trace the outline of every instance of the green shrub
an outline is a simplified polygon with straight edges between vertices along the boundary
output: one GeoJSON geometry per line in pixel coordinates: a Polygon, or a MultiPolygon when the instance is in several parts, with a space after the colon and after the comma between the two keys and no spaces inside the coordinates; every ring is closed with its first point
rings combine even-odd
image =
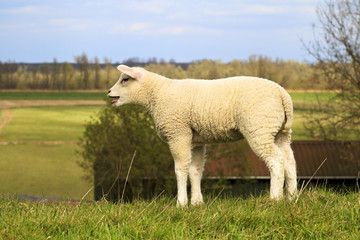
{"type": "Polygon", "coordinates": [[[85,131],[82,138],[81,150],[82,160],[80,165],[87,170],[87,177],[94,180],[95,192],[95,199],[97,200],[104,197],[108,200],[116,201],[121,200],[131,200],[138,197],[148,198],[165,190],[171,192],[175,187],[172,158],[167,146],[156,134],[151,116],[142,108],[137,106],[126,106],[118,108],[109,106],[105,108],[85,126],[85,131]],[[126,190],[123,197],[123,189],[125,185],[125,180],[129,169],[130,173],[126,185],[126,190]],[[130,166],[135,152],[136,153],[130,170],[130,166]]]}

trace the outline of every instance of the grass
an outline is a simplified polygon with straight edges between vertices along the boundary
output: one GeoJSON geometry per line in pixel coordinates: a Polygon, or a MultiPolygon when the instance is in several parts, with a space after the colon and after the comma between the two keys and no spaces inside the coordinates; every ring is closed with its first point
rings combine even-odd
{"type": "MultiPolygon", "coordinates": [[[[83,179],[84,174],[83,169],[76,163],[80,160],[81,156],[75,153],[78,148],[77,143],[84,130],[84,123],[100,109],[100,106],[60,106],[56,107],[43,107],[23,108],[9,109],[13,115],[12,121],[5,126],[0,133],[0,141],[21,141],[20,144],[14,144],[0,145],[0,194],[7,195],[33,195],[73,199],[80,199],[89,189],[92,185],[92,183],[83,179]],[[47,144],[48,141],[57,141],[57,144],[47,144]]],[[[93,193],[90,193],[86,199],[93,199],[93,193]]]]}
{"type": "MultiPolygon", "coordinates": [[[[92,183],[82,178],[84,175],[83,169],[76,164],[80,157],[76,155],[77,145],[73,144],[45,145],[37,144],[27,145],[19,144],[15,145],[12,144],[8,145],[0,145],[0,183],[0,193],[11,196],[26,195],[44,196],[68,199],[79,199],[92,187],[92,183]]],[[[93,195],[91,192],[86,199],[93,199],[93,195]]]]}
{"type": "Polygon", "coordinates": [[[56,91],[46,91],[36,92],[20,91],[0,92],[0,100],[102,100],[107,97],[106,96],[107,92],[105,89],[104,91],[96,92],[85,92],[73,91],[75,92],[69,91],[62,92],[56,91]]]}
{"type": "Polygon", "coordinates": [[[336,96],[336,92],[314,92],[308,91],[310,92],[305,91],[297,92],[299,91],[293,92],[290,91],[289,93],[291,97],[294,102],[301,102],[299,101],[308,102],[317,102],[318,100],[323,101],[327,101],[336,96]]]}
{"type": "Polygon", "coordinates": [[[84,203],[76,205],[65,203],[39,203],[15,200],[1,199],[0,204],[1,213],[0,218],[0,238],[5,239],[145,239],[358,239],[360,232],[360,201],[358,193],[345,193],[341,194],[322,189],[306,190],[300,197],[298,203],[281,201],[276,203],[272,201],[265,195],[258,197],[251,197],[246,199],[229,197],[223,198],[218,198],[206,196],[206,203],[201,206],[179,209],[175,207],[175,200],[167,197],[160,197],[151,201],[137,201],[125,204],[113,204],[105,202],[84,203]]]}
{"type": "Polygon", "coordinates": [[[10,111],[14,116],[11,122],[4,127],[0,135],[0,141],[78,141],[84,130],[84,123],[100,109],[100,106],[57,106],[55,107],[41,107],[21,108],[11,109],[10,111]]]}

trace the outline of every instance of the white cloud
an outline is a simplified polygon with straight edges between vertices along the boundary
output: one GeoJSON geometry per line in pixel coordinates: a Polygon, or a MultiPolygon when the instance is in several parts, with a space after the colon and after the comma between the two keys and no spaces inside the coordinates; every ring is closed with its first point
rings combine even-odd
{"type": "Polygon", "coordinates": [[[3,11],[14,15],[27,14],[39,14],[37,13],[41,12],[39,8],[35,6],[23,6],[21,7],[11,8],[3,10],[3,11]]]}
{"type": "Polygon", "coordinates": [[[80,19],[68,18],[52,18],[47,21],[47,26],[51,28],[55,27],[56,28],[59,30],[66,31],[76,31],[85,30],[88,28],[93,27],[93,23],[92,25],[91,22],[79,20],[80,19]]]}
{"type": "Polygon", "coordinates": [[[223,30],[212,28],[202,27],[183,25],[162,25],[154,23],[135,23],[125,24],[121,23],[116,25],[111,28],[110,32],[113,34],[123,33],[126,34],[143,35],[147,35],[151,36],[158,35],[177,36],[184,35],[195,35],[199,34],[204,35],[219,34],[223,32],[223,30]]]}
{"type": "Polygon", "coordinates": [[[287,7],[283,6],[271,6],[260,4],[249,4],[247,5],[243,4],[223,9],[222,10],[220,5],[219,10],[215,11],[212,9],[205,11],[206,15],[217,16],[224,16],[243,15],[270,15],[283,13],[287,11],[287,7]]]}

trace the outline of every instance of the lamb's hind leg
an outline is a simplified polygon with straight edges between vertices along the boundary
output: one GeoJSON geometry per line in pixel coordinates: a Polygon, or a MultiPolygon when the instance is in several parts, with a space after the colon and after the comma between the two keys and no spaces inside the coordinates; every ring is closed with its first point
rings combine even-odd
{"type": "Polygon", "coordinates": [[[189,175],[191,183],[191,204],[194,205],[202,204],[203,203],[203,199],[201,191],[201,181],[205,160],[205,145],[203,146],[196,147],[192,149],[192,159],[189,170],[189,175]]]}
{"type": "Polygon", "coordinates": [[[285,158],[284,167],[285,176],[286,192],[286,199],[289,200],[293,199],[297,194],[297,181],[296,164],[293,152],[290,146],[291,136],[290,137],[290,132],[286,132],[286,133],[279,132],[275,140],[276,145],[279,147],[285,158]]]}
{"type": "Polygon", "coordinates": [[[261,158],[266,164],[270,172],[270,199],[280,200],[283,196],[284,176],[284,157],[282,153],[271,138],[269,136],[269,141],[263,143],[264,139],[251,139],[251,141],[248,141],[255,154],[261,158]]]}

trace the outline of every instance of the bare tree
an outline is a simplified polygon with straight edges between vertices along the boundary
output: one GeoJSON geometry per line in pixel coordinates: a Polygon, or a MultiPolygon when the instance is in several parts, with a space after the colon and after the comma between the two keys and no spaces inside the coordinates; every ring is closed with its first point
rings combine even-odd
{"type": "Polygon", "coordinates": [[[315,38],[314,42],[305,45],[306,49],[318,62],[317,66],[321,69],[329,84],[332,89],[337,91],[336,96],[327,103],[321,103],[319,100],[319,108],[323,114],[312,112],[310,123],[306,125],[314,137],[322,139],[360,139],[360,35],[360,2],[357,0],[328,0],[318,6],[317,13],[320,25],[314,27],[314,34],[315,38]]]}
{"type": "Polygon", "coordinates": [[[111,59],[107,58],[104,58],[105,67],[106,75],[105,85],[106,87],[110,87],[110,76],[111,78],[110,74],[113,68],[112,64],[111,63],[111,59]]]}
{"type": "Polygon", "coordinates": [[[99,61],[100,60],[96,57],[95,56],[94,63],[94,74],[95,72],[94,81],[94,87],[95,89],[99,89],[100,87],[100,73],[101,67],[99,61]]]}

